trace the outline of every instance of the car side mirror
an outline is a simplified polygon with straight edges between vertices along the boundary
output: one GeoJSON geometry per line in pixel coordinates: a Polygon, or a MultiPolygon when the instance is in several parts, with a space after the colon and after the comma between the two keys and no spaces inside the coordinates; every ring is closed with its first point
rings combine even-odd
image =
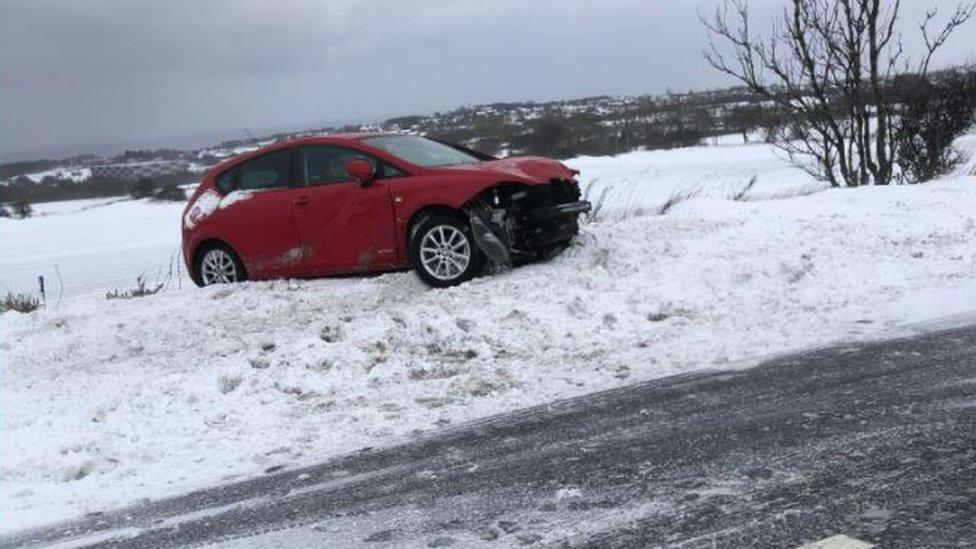
{"type": "Polygon", "coordinates": [[[372,166],[366,160],[360,159],[353,159],[346,163],[345,167],[347,174],[357,180],[363,188],[370,185],[375,175],[372,166]]]}

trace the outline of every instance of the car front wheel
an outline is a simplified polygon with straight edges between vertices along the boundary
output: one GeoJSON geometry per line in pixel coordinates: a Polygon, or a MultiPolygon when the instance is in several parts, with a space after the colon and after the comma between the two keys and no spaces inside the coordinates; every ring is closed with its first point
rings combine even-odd
{"type": "Polygon", "coordinates": [[[445,214],[437,213],[428,215],[420,220],[411,233],[411,263],[418,276],[427,284],[434,287],[447,287],[462,283],[481,273],[484,267],[484,257],[480,249],[476,246],[469,224],[461,218],[445,214]]]}

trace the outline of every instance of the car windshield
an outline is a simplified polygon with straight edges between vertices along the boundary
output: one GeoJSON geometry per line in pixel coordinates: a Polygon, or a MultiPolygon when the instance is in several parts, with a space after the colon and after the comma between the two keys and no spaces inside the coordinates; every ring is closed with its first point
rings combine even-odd
{"type": "Polygon", "coordinates": [[[451,166],[481,162],[480,158],[436,141],[422,137],[410,135],[391,135],[387,136],[380,136],[363,139],[365,143],[421,167],[436,167],[451,166]]]}

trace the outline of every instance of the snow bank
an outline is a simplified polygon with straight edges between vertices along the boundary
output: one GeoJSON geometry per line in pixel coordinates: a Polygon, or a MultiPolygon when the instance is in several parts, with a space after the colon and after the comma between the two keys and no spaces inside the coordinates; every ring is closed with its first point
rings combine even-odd
{"type": "Polygon", "coordinates": [[[747,358],[842,338],[869,336],[909,321],[976,308],[976,181],[969,178],[916,187],[835,191],[781,201],[741,203],[722,200],[686,201],[664,217],[638,216],[588,227],[582,242],[551,263],[530,266],[447,290],[428,291],[409,272],[362,279],[259,283],[176,292],[130,301],[81,298],[56,310],[2,316],[3,344],[3,527],[7,530],[263,472],[272,466],[314,463],[333,455],[490,414],[691,369],[727,367],[747,358]]]}
{"type": "Polygon", "coordinates": [[[755,183],[744,197],[749,200],[757,200],[789,197],[824,189],[826,185],[797,170],[784,161],[778,151],[769,145],[756,143],[736,146],[725,144],[668,150],[632,152],[614,157],[581,157],[565,162],[581,172],[581,183],[591,201],[597,202],[602,195],[604,218],[617,219],[631,215],[639,215],[653,211],[675,193],[694,194],[700,197],[723,199],[739,193],[755,178],[755,183]]]}
{"type": "MultiPolygon", "coordinates": [[[[763,148],[741,147],[738,156],[720,147],[572,161],[577,166],[598,173],[616,190],[644,184],[642,192],[616,194],[606,221],[587,225],[579,243],[554,260],[442,290],[428,290],[411,273],[318,281],[253,283],[200,290],[186,288],[128,301],[84,295],[30,315],[10,313],[1,316],[3,454],[0,461],[2,529],[6,531],[253,475],[278,466],[294,467],[367,446],[376,446],[487,415],[693,369],[738,367],[750,358],[836,340],[887,334],[903,324],[976,309],[976,177],[961,177],[922,186],[833,190],[780,200],[730,201],[718,188],[758,173],[757,191],[784,192],[810,184],[775,160],[756,160],[763,148]],[[633,204],[652,204],[674,190],[654,185],[653,169],[672,186],[712,183],[713,193],[677,205],[665,216],[639,215],[633,204]],[[736,159],[754,154],[754,165],[736,159]]],[[[139,204],[124,203],[102,209],[101,223],[127,228],[144,220],[108,221],[139,204]]],[[[161,246],[180,220],[177,210],[159,230],[161,246]]],[[[90,230],[72,223],[58,231],[90,230]]]]}

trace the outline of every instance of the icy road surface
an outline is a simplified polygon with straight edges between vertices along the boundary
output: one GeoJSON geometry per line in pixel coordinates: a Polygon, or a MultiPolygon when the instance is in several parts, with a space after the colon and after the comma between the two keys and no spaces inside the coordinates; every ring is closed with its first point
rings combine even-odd
{"type": "Polygon", "coordinates": [[[788,194],[809,191],[810,180],[779,162],[766,146],[705,147],[572,161],[611,189],[603,219],[588,224],[578,243],[558,258],[442,291],[427,290],[412,273],[313,281],[256,283],[200,290],[186,287],[135,300],[106,300],[98,287],[107,271],[134,280],[157,245],[163,267],[175,240],[179,206],[124,202],[78,212],[59,204],[60,212],[28,221],[2,220],[0,280],[28,254],[57,258],[67,287],[89,288],[33,314],[0,315],[2,379],[1,531],[6,532],[261,475],[268,471],[309,465],[368,446],[383,447],[467,421],[592,392],[706,368],[732,370],[757,357],[835,341],[878,337],[910,322],[976,310],[976,178],[962,174],[921,186],[832,190],[789,198],[788,194]],[[710,190],[657,216],[654,211],[676,188],[710,190]],[[728,197],[755,173],[758,182],[742,202],[728,197]],[[96,259],[103,255],[121,263],[105,267],[96,259]]]}
{"type": "Polygon", "coordinates": [[[109,547],[156,548],[207,545],[224,548],[329,547],[689,547],[789,548],[840,534],[889,549],[976,545],[976,353],[976,325],[898,340],[841,346],[781,357],[745,371],[686,374],[483,420],[402,446],[344,457],[316,466],[272,474],[262,478],[111,513],[4,540],[6,548],[66,541],[109,547]]]}

